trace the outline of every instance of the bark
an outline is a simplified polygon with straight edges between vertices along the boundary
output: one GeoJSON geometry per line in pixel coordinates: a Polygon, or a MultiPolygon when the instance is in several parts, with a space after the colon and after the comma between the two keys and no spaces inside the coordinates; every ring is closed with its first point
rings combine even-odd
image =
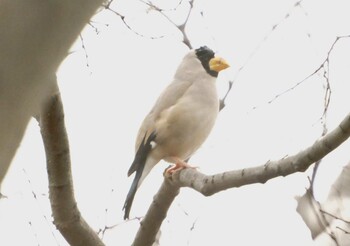
{"type": "Polygon", "coordinates": [[[175,198],[179,193],[179,187],[174,186],[170,184],[166,179],[160,188],[158,192],[154,197],[153,201],[145,217],[140,223],[140,227],[132,245],[135,246],[141,246],[152,245],[155,241],[158,232],[163,220],[166,218],[167,212],[175,198]]]}
{"type": "MultiPolygon", "coordinates": [[[[44,142],[47,164],[47,170],[49,182],[49,196],[55,225],[70,245],[77,246],[100,246],[104,245],[95,232],[93,231],[82,217],[78,209],[74,194],[71,169],[69,144],[64,121],[64,115],[62,103],[58,88],[52,97],[47,100],[39,117],[42,137],[44,142]]],[[[55,82],[55,76],[51,79],[55,82]]]]}
{"type": "Polygon", "coordinates": [[[19,145],[30,117],[37,114],[43,101],[53,86],[49,77],[54,73],[67,54],[68,50],[84,26],[104,0],[0,0],[0,112],[0,185],[5,175],[19,145]]]}
{"type": "MultiPolygon", "coordinates": [[[[173,201],[177,193],[175,192],[167,192],[170,190],[177,190],[181,187],[189,187],[201,193],[207,197],[221,191],[246,185],[258,183],[264,183],[273,178],[281,176],[286,176],[298,172],[303,172],[311,165],[324,157],[348,139],[350,135],[350,114],[348,114],[338,127],[324,136],[309,147],[292,156],[276,161],[271,161],[259,166],[226,172],[213,175],[206,175],[201,173],[194,169],[190,168],[184,169],[176,172],[171,176],[165,178],[162,187],[155,196],[157,201],[152,203],[138,231],[133,245],[138,245],[151,246],[153,242],[149,241],[140,241],[146,238],[155,238],[162,221],[154,221],[150,219],[145,219],[151,216],[155,218],[157,215],[149,215],[158,209],[159,204],[166,204],[168,210],[170,206],[169,201],[173,201]]],[[[165,216],[157,217],[164,220],[165,216]]],[[[162,211],[163,216],[167,211],[162,211]]]]}
{"type": "Polygon", "coordinates": [[[281,176],[286,176],[298,172],[304,172],[310,165],[326,156],[328,154],[349,138],[350,134],[350,114],[348,114],[338,127],[318,140],[312,145],[296,154],[276,161],[269,161],[263,165],[239,170],[230,171],[213,175],[205,175],[193,169],[186,169],[176,173],[172,176],[173,184],[182,187],[190,187],[206,196],[210,196],[211,195],[229,188],[239,187],[245,185],[259,183],[264,183],[269,180],[281,176]]]}

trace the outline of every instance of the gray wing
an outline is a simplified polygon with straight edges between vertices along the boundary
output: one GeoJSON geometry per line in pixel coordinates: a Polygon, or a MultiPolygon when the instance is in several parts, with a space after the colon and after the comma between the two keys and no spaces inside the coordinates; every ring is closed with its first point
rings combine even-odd
{"type": "Polygon", "coordinates": [[[174,80],[171,84],[168,85],[159,97],[153,107],[149,113],[145,118],[139,130],[135,145],[135,150],[136,152],[145,136],[146,140],[152,132],[158,133],[156,128],[155,130],[155,125],[161,114],[165,110],[169,108],[175,104],[185,93],[192,84],[191,82],[185,81],[174,80]]]}

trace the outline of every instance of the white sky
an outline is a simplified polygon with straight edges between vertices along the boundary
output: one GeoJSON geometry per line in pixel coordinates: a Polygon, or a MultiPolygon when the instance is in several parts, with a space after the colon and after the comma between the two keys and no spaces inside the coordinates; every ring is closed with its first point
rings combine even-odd
{"type": "MultiPolygon", "coordinates": [[[[228,80],[235,77],[239,68],[245,64],[226,102],[227,106],[219,115],[215,128],[206,142],[191,160],[192,165],[199,166],[201,171],[208,174],[263,164],[268,160],[293,154],[313,143],[321,135],[322,127],[320,119],[322,114],[325,81],[320,72],[289,93],[283,95],[269,105],[268,101],[314,72],[324,60],[331,45],[337,36],[350,34],[348,7],[348,0],[303,0],[301,7],[293,7],[295,0],[247,1],[196,1],[187,29],[193,46],[208,45],[231,63],[231,68],[221,74],[217,83],[220,95],[225,95],[228,80]],[[269,32],[275,24],[279,24],[275,31],[269,32]],[[255,49],[253,56],[245,63],[255,49]],[[204,18],[199,15],[203,10],[204,18]]],[[[177,30],[157,13],[149,11],[140,1],[117,1],[112,7],[127,17],[126,22],[145,37],[140,37],[128,29],[115,14],[103,11],[94,18],[99,34],[91,27],[87,27],[82,34],[86,51],[78,40],[57,73],[66,115],[66,124],[70,142],[75,192],[79,207],[83,215],[95,230],[117,224],[114,229],[106,232],[104,239],[105,245],[130,245],[138,227],[138,221],[123,222],[122,204],[133,179],[125,176],[133,158],[135,137],[141,122],[162,90],[170,81],[177,66],[188,49],[180,42],[181,36],[177,30]],[[165,38],[151,39],[146,37],[160,37],[165,38]]],[[[173,204],[163,225],[161,241],[162,245],[264,245],[308,245],[311,241],[309,231],[295,211],[296,203],[293,196],[302,195],[308,185],[307,176],[312,173],[307,172],[273,180],[264,185],[253,185],[223,192],[207,198],[189,189],[183,189],[173,204]]],[[[45,156],[37,123],[32,121],[2,187],[2,192],[9,197],[0,201],[0,225],[1,241],[9,245],[68,245],[51,224],[51,213],[49,208],[45,156]]],[[[332,91],[327,123],[331,131],[349,111],[350,51],[350,38],[339,40],[330,57],[330,80],[332,91]]],[[[332,182],[349,159],[349,142],[345,144],[325,158],[317,176],[316,191],[319,198],[324,199],[332,182]]],[[[151,173],[138,192],[131,213],[131,217],[144,215],[163,178],[162,173],[167,164],[161,163],[151,173]]],[[[183,20],[187,4],[185,0],[182,8],[170,15],[177,20],[183,20]]]]}

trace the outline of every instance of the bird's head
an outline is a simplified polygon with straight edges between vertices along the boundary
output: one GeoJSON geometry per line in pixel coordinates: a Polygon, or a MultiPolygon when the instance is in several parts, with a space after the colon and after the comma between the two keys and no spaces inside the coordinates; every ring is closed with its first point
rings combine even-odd
{"type": "Polygon", "coordinates": [[[219,72],[229,67],[229,65],[223,58],[215,56],[215,54],[211,49],[206,46],[202,46],[202,47],[195,49],[195,52],[196,56],[199,60],[206,71],[207,73],[214,77],[217,77],[219,72]]]}

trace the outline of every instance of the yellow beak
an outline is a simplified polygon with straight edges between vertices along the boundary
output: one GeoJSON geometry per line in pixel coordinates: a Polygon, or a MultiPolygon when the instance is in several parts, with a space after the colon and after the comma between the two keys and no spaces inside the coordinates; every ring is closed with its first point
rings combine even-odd
{"type": "Polygon", "coordinates": [[[209,62],[209,66],[211,71],[212,70],[218,72],[219,72],[229,67],[229,65],[223,58],[219,57],[216,57],[212,58],[209,62]]]}

